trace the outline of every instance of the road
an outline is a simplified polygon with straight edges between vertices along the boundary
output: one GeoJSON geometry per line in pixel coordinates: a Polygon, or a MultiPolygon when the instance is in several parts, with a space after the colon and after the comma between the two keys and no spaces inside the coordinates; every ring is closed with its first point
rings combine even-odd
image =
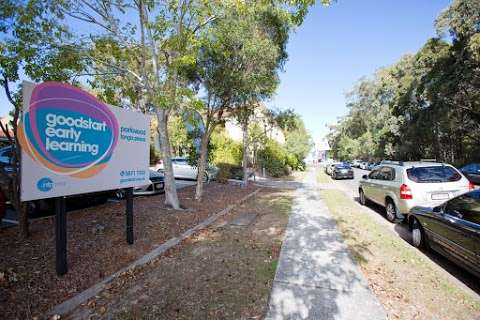
{"type": "MultiPolygon", "coordinates": [[[[13,226],[19,223],[18,222],[17,216],[15,210],[8,208],[7,211],[5,218],[3,219],[0,225],[0,228],[13,226]]],[[[197,181],[187,180],[178,180],[178,179],[175,181],[177,190],[184,188],[188,186],[195,185],[197,181]]],[[[109,199],[109,201],[114,202],[119,200],[113,199],[109,199]]],[[[44,215],[48,217],[49,214],[44,215]]]]}
{"type": "MultiPolygon", "coordinates": [[[[468,273],[447,259],[433,251],[423,251],[418,251],[434,262],[442,268],[455,279],[473,291],[476,295],[480,295],[480,282],[476,277],[469,273],[468,273]]],[[[411,244],[411,234],[406,223],[402,222],[395,224],[389,222],[384,218],[385,211],[383,207],[373,204],[368,207],[374,219],[382,224],[391,230],[408,243],[411,244]]],[[[343,191],[349,194],[358,202],[358,190],[359,182],[362,178],[362,176],[369,173],[370,171],[354,168],[354,180],[338,180],[336,181],[343,191]]]]}

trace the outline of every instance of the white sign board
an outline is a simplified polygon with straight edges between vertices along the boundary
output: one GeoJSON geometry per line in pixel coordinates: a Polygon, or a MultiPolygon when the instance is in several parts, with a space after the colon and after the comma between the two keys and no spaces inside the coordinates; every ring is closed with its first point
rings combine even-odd
{"type": "Polygon", "coordinates": [[[56,82],[46,82],[38,85],[23,82],[23,115],[18,130],[18,138],[22,147],[21,168],[21,200],[24,201],[140,186],[147,184],[149,179],[149,117],[143,114],[116,107],[108,106],[87,92],[67,84],[56,82]]]}

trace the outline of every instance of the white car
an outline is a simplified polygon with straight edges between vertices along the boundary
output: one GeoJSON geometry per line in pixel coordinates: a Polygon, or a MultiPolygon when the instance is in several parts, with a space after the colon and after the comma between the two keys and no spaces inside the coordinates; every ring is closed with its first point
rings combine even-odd
{"type": "Polygon", "coordinates": [[[474,185],[454,167],[448,164],[429,162],[411,162],[383,161],[380,165],[374,168],[369,174],[362,177],[359,188],[359,194],[360,204],[365,205],[369,200],[386,208],[386,219],[394,223],[395,220],[404,218],[412,208],[417,206],[430,207],[438,206],[448,200],[470,191],[474,189],[474,185]]]}
{"type": "MultiPolygon", "coordinates": [[[[133,191],[133,195],[137,196],[144,195],[153,195],[158,194],[164,192],[164,176],[156,171],[149,169],[149,179],[148,184],[138,187],[134,187],[133,191]]],[[[118,199],[124,199],[126,195],[125,189],[117,189],[115,192],[115,197],[118,199]]]]}
{"type": "Polygon", "coordinates": [[[360,163],[359,166],[360,169],[367,170],[369,163],[364,161],[360,163]]]}
{"type": "MultiPolygon", "coordinates": [[[[198,168],[189,164],[186,158],[182,157],[176,157],[172,159],[172,165],[175,178],[181,179],[185,179],[198,180],[198,168]]],[[[216,166],[208,165],[205,174],[203,178],[205,182],[207,182],[215,179],[217,175],[219,170],[216,166]]],[[[155,166],[151,167],[151,169],[161,173],[163,173],[164,169],[163,161],[159,161],[155,166]]]]}

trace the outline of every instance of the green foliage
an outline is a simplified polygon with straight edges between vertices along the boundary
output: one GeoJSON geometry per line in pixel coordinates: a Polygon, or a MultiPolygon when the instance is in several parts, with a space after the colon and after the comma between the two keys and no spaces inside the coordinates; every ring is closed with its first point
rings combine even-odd
{"type": "Polygon", "coordinates": [[[304,160],[308,155],[313,146],[313,142],[309,133],[306,129],[302,118],[291,109],[289,109],[282,111],[278,111],[274,113],[274,118],[276,123],[282,130],[286,139],[285,146],[289,159],[288,163],[291,168],[295,170],[303,170],[305,166],[304,160]]]}
{"type": "Polygon", "coordinates": [[[160,159],[160,154],[155,148],[152,144],[150,144],[149,155],[149,161],[150,165],[155,165],[160,159]]]}
{"type": "Polygon", "coordinates": [[[288,166],[290,160],[287,152],[284,147],[274,140],[272,139],[267,139],[264,148],[258,151],[258,162],[260,168],[265,168],[268,174],[273,177],[279,177],[288,174],[289,170],[288,166]]]}
{"type": "Polygon", "coordinates": [[[224,130],[217,130],[212,133],[211,140],[211,146],[212,162],[214,165],[227,164],[235,166],[240,166],[242,159],[242,147],[241,143],[235,141],[227,136],[224,130]]]}
{"type": "Polygon", "coordinates": [[[349,113],[335,125],[331,127],[329,141],[335,157],[342,159],[380,159],[384,158],[410,160],[417,160],[421,158],[433,158],[442,161],[458,164],[480,160],[480,91],[480,2],[475,0],[455,0],[437,19],[436,24],[440,37],[448,32],[452,41],[444,41],[441,37],[431,39],[414,55],[406,55],[396,64],[380,69],[372,79],[362,79],[353,89],[347,98],[349,113]]]}

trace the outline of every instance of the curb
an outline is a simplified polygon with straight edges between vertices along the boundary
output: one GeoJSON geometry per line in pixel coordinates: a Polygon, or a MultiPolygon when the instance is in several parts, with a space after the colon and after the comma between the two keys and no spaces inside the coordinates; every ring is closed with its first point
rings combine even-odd
{"type": "Polygon", "coordinates": [[[100,292],[111,282],[117,277],[124,273],[146,264],[181,242],[191,236],[196,232],[209,226],[219,218],[227,214],[237,206],[254,196],[263,189],[259,188],[232,204],[228,206],[219,212],[211,216],[197,225],[186,231],[177,237],[172,238],[160,245],[126,267],[105,278],[96,284],[73,297],[52,308],[45,316],[50,317],[57,315],[63,315],[70,312],[78,306],[96,295],[100,292]]]}

